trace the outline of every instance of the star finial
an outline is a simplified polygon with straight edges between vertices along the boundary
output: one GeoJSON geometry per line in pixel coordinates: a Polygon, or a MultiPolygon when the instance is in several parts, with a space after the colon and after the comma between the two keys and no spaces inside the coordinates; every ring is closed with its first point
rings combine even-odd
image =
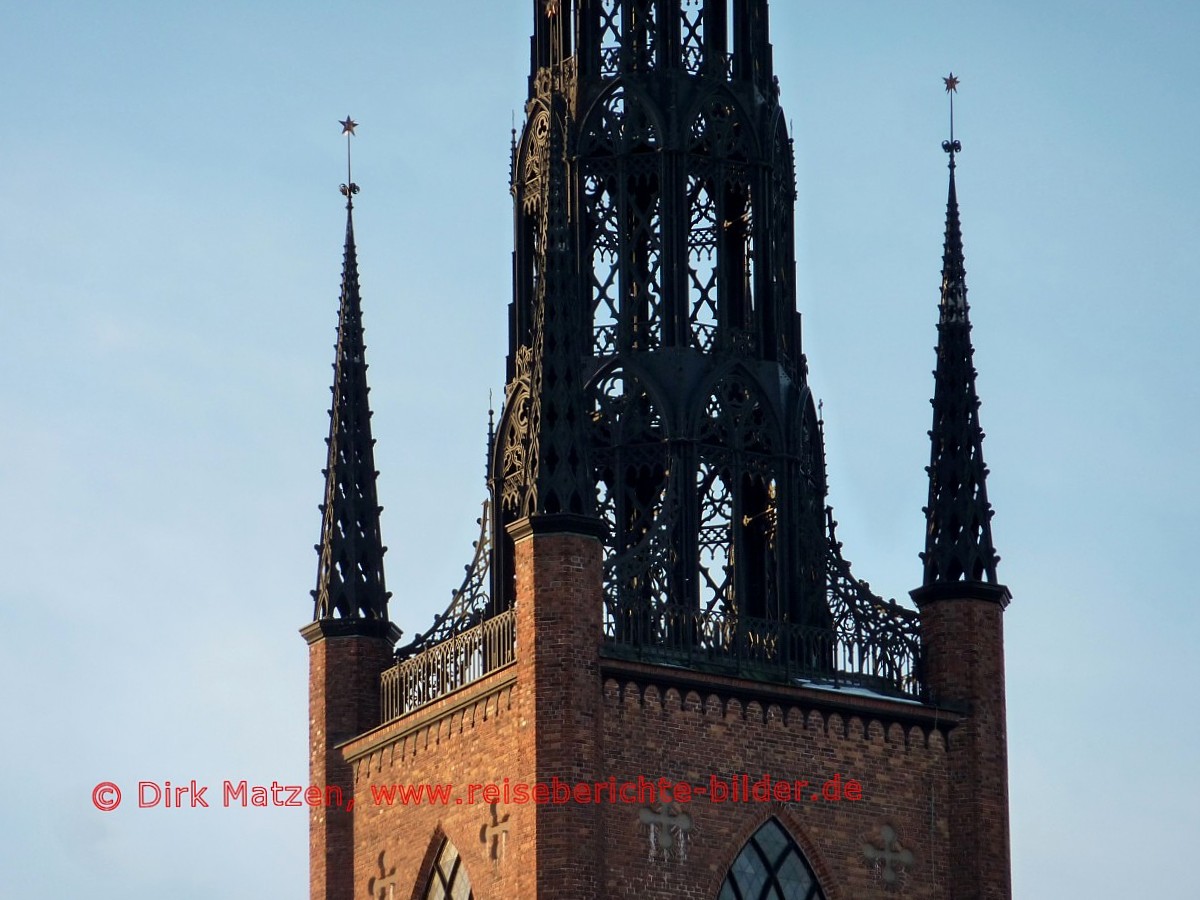
{"type": "Polygon", "coordinates": [[[359,186],[353,182],[351,176],[351,165],[350,138],[356,135],[355,129],[358,124],[348,115],[345,120],[338,122],[342,127],[342,134],[347,138],[347,181],[340,186],[340,191],[347,199],[347,209],[352,208],[352,195],[359,193],[359,186]]]}
{"type": "Polygon", "coordinates": [[[946,92],[950,100],[950,139],[942,143],[943,150],[950,155],[950,167],[954,167],[955,161],[954,157],[956,153],[961,151],[961,143],[954,138],[954,99],[960,80],[951,71],[948,76],[943,78],[946,92]]]}

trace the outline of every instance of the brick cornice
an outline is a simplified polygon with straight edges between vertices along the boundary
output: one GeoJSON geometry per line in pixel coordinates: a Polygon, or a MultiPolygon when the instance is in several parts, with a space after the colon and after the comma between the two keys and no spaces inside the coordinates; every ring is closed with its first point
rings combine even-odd
{"type": "Polygon", "coordinates": [[[492,700],[512,688],[517,682],[517,664],[512,663],[434,703],[421,708],[338,745],[348,762],[352,763],[374,752],[438,725],[470,708],[492,700]]]}
{"type": "Polygon", "coordinates": [[[624,691],[624,685],[631,682],[637,685],[642,694],[648,687],[656,687],[662,695],[669,688],[677,690],[682,698],[694,692],[703,700],[715,695],[725,709],[730,701],[737,700],[744,710],[750,703],[756,703],[765,712],[771,704],[784,709],[795,708],[805,714],[814,711],[826,716],[837,712],[848,725],[850,717],[879,721],[886,731],[891,724],[898,724],[906,731],[916,725],[927,738],[935,729],[946,738],[951,730],[962,721],[962,711],[952,707],[925,704],[908,700],[870,697],[821,689],[773,684],[609,658],[601,660],[601,680],[614,680],[624,691]]]}

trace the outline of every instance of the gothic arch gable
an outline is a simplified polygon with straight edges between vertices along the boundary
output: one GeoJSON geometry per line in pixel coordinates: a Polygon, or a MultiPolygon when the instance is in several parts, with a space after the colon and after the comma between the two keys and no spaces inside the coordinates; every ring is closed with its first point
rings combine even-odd
{"type": "Polygon", "coordinates": [[[685,138],[689,149],[694,148],[697,124],[702,117],[712,115],[713,110],[722,109],[727,111],[736,134],[734,156],[747,163],[758,161],[762,156],[762,149],[755,124],[756,120],[734,93],[723,82],[710,90],[702,92],[689,109],[685,119],[687,131],[685,138]]]}
{"type": "Polygon", "coordinates": [[[779,409],[779,393],[770,391],[749,368],[738,361],[721,366],[700,384],[688,403],[688,421],[685,425],[686,433],[698,438],[702,436],[705,427],[709,400],[720,392],[724,386],[732,383],[742,385],[748,393],[750,400],[758,405],[765,417],[764,425],[775,453],[782,452],[786,435],[781,423],[783,411],[779,409]]]}
{"type": "Polygon", "coordinates": [[[607,149],[614,155],[620,155],[638,147],[638,141],[645,150],[661,149],[665,137],[664,119],[657,106],[650,97],[622,78],[618,78],[611,83],[593,100],[580,120],[579,135],[579,151],[581,156],[607,149]],[[613,104],[620,102],[624,113],[619,117],[620,133],[613,133],[613,104]]]}

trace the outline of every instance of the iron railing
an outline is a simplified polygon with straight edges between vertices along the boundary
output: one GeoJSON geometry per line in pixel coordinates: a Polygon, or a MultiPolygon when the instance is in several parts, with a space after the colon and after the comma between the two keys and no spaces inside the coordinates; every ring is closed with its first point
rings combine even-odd
{"type": "Polygon", "coordinates": [[[440,642],[400,662],[383,673],[381,698],[383,721],[391,721],[473,682],[514,661],[516,657],[515,612],[510,609],[440,642]]]}
{"type": "Polygon", "coordinates": [[[605,619],[606,653],[612,656],[728,674],[752,679],[791,683],[810,681],[838,687],[853,686],[919,700],[922,693],[919,667],[920,647],[915,631],[915,612],[881,602],[880,614],[905,620],[906,628],[859,630],[852,621],[843,620],[828,629],[736,615],[725,611],[700,610],[673,604],[663,604],[651,609],[608,610],[605,619]]]}

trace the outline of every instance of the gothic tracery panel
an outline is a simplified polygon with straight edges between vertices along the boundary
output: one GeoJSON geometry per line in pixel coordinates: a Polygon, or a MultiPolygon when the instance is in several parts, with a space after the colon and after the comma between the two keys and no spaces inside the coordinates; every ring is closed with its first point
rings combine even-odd
{"type": "Polygon", "coordinates": [[[705,351],[712,349],[715,344],[718,326],[717,265],[718,224],[713,179],[699,174],[690,174],[687,181],[687,201],[689,216],[687,241],[689,338],[692,346],[705,351]]]}
{"type": "Polygon", "coordinates": [[[727,621],[732,617],[734,600],[732,577],[734,561],[733,528],[733,498],[728,485],[729,472],[705,460],[700,465],[697,474],[697,494],[699,502],[698,550],[700,581],[700,611],[703,616],[727,621]]]}
{"type": "Polygon", "coordinates": [[[672,503],[664,441],[665,431],[661,416],[643,386],[617,369],[601,379],[594,392],[595,450],[593,458],[598,482],[599,511],[607,531],[604,566],[609,630],[628,640],[654,640],[657,627],[650,611],[668,602],[671,594],[670,547],[672,543],[672,503]]]}
{"type": "Polygon", "coordinates": [[[631,42],[629,54],[633,67],[642,72],[654,67],[657,59],[658,43],[658,31],[657,0],[628,0],[630,13],[630,27],[628,31],[628,38],[631,42]]]}
{"type": "Polygon", "coordinates": [[[659,133],[644,103],[619,86],[604,97],[590,115],[581,135],[581,153],[585,155],[582,184],[585,213],[586,243],[585,260],[590,270],[593,324],[593,353],[601,357],[625,349],[650,349],[661,345],[663,332],[662,265],[663,241],[661,163],[655,150],[659,145],[659,133]]]}
{"type": "Polygon", "coordinates": [[[601,74],[605,76],[615,76],[620,70],[622,37],[624,29],[623,18],[623,10],[624,0],[601,0],[599,5],[600,25],[600,52],[601,74]]]}
{"type": "Polygon", "coordinates": [[[584,198],[588,213],[592,304],[593,314],[593,352],[598,356],[606,356],[616,352],[618,337],[620,274],[619,256],[621,247],[614,167],[594,163],[591,171],[584,178],[584,198]]]}
{"type": "Polygon", "coordinates": [[[706,27],[705,6],[706,0],[681,0],[680,12],[681,16],[681,62],[685,71],[695,74],[702,70],[705,59],[705,31],[706,27]]]}
{"type": "Polygon", "coordinates": [[[751,158],[751,144],[749,136],[749,129],[729,94],[719,93],[709,98],[693,120],[690,131],[691,152],[714,158],[722,158],[743,161],[751,158]]]}

